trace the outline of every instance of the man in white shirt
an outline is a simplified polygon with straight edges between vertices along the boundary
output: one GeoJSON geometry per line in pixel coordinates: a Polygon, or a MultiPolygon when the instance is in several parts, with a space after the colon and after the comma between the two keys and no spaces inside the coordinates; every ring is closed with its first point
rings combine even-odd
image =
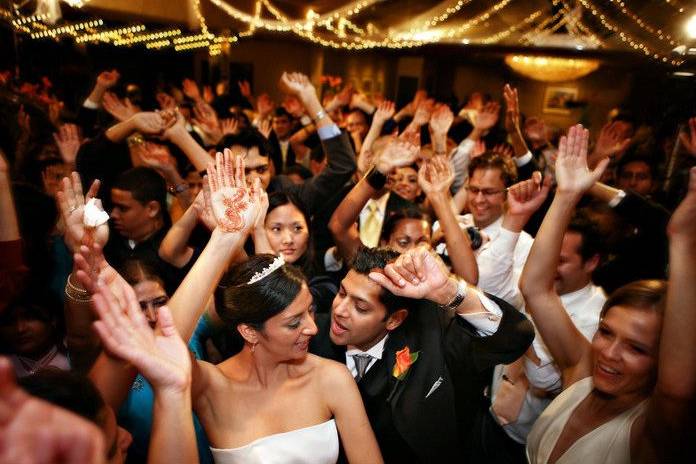
{"type": "Polygon", "coordinates": [[[522,314],[502,300],[484,293],[451,274],[433,251],[421,246],[402,254],[386,249],[359,249],[334,301],[330,315],[317,315],[318,334],[312,341],[311,352],[345,363],[356,379],[372,426],[386,462],[444,462],[456,455],[465,462],[483,440],[478,425],[482,416],[487,414],[483,390],[494,365],[516,359],[527,349],[532,338],[531,325],[522,314]]]}
{"type": "MultiPolygon", "coordinates": [[[[589,220],[584,213],[579,212],[569,226],[564,236],[561,248],[559,265],[556,271],[555,287],[563,305],[576,327],[590,341],[597,329],[602,308],[607,298],[603,290],[592,283],[592,274],[599,264],[602,248],[602,236],[596,225],[589,220]]],[[[561,389],[561,375],[541,337],[537,335],[530,350],[525,357],[507,368],[501,389],[497,391],[491,412],[498,422],[503,425],[507,435],[518,443],[525,444],[527,436],[537,418],[561,389]]]]}

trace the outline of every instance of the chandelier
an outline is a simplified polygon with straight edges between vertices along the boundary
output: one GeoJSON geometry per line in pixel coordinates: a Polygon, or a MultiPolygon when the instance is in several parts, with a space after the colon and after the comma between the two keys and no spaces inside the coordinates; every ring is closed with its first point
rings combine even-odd
{"type": "Polygon", "coordinates": [[[541,56],[514,55],[507,55],[505,58],[505,63],[516,72],[524,76],[537,80],[547,82],[559,82],[576,80],[593,72],[599,68],[600,64],[598,60],[541,56]]]}

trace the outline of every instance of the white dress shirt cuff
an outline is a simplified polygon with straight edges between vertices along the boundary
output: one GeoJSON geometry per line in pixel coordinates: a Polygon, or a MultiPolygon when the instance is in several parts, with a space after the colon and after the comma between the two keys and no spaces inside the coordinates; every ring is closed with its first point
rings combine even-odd
{"type": "Polygon", "coordinates": [[[515,157],[515,163],[518,168],[527,164],[531,161],[533,157],[531,152],[527,150],[527,153],[519,157],[515,157]]]}
{"type": "Polygon", "coordinates": [[[336,124],[331,124],[331,125],[319,127],[317,130],[318,135],[321,140],[329,139],[337,136],[341,134],[340,130],[336,124]]]}
{"type": "Polygon", "coordinates": [[[619,191],[608,203],[608,205],[612,208],[616,207],[625,197],[626,195],[625,191],[621,190],[619,190],[619,191]]]}
{"type": "Polygon", "coordinates": [[[95,110],[99,109],[99,107],[100,105],[96,102],[93,101],[88,98],[86,99],[85,99],[82,106],[89,109],[95,110]]]}
{"type": "Polygon", "coordinates": [[[502,316],[502,311],[497,304],[487,297],[480,290],[476,290],[469,288],[470,297],[478,297],[485,310],[481,312],[464,314],[458,314],[475,328],[480,336],[489,336],[494,334],[498,329],[502,316]]]}

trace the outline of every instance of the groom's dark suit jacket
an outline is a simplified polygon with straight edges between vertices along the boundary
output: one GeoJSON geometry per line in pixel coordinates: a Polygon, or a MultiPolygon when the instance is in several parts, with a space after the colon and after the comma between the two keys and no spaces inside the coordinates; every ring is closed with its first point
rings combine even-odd
{"type": "MultiPolygon", "coordinates": [[[[480,337],[472,326],[452,311],[444,311],[428,301],[421,301],[416,308],[411,308],[405,322],[390,334],[386,342],[382,359],[377,361],[359,382],[359,387],[366,410],[386,462],[466,462],[473,446],[481,441],[480,432],[475,425],[480,414],[486,414],[488,405],[483,392],[491,377],[492,368],[498,364],[510,363],[521,356],[532,342],[534,333],[531,323],[519,312],[502,300],[489,295],[503,310],[503,316],[497,332],[492,336],[480,337]],[[397,352],[407,346],[419,355],[402,381],[397,381],[392,375],[397,352]]],[[[345,364],[345,347],[333,345],[329,337],[330,317],[326,314],[317,314],[318,331],[309,350],[316,354],[345,364]]]]}

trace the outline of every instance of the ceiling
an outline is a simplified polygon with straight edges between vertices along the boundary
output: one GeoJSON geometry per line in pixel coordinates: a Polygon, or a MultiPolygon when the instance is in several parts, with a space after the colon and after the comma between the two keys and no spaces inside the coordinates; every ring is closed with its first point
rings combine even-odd
{"type": "Polygon", "coordinates": [[[628,52],[662,63],[677,65],[683,60],[672,53],[673,48],[689,42],[684,33],[684,24],[696,11],[695,2],[683,0],[518,0],[316,0],[311,2],[295,0],[71,0],[61,4],[65,18],[83,15],[95,15],[111,21],[156,23],[160,27],[175,25],[184,27],[194,33],[204,24],[213,34],[239,35],[240,40],[249,37],[270,37],[311,41],[334,48],[397,48],[436,44],[452,44],[478,46],[527,47],[535,52],[542,48],[567,49],[582,53],[589,51],[628,52]],[[83,3],[80,10],[73,11],[66,4],[83,3]],[[363,6],[356,12],[355,6],[363,6]]]}

